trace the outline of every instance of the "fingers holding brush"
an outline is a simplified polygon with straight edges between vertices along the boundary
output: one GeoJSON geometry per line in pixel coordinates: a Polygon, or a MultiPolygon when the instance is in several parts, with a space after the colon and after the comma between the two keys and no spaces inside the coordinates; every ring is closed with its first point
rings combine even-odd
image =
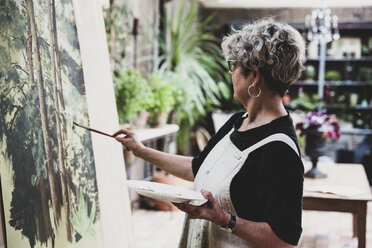
{"type": "Polygon", "coordinates": [[[81,125],[75,122],[73,122],[73,126],[77,126],[85,129],[90,131],[114,138],[124,146],[124,148],[130,151],[133,151],[134,155],[138,156],[145,147],[137,137],[133,131],[124,128],[119,130],[113,134],[111,135],[95,129],[81,125]]]}
{"type": "Polygon", "coordinates": [[[115,138],[120,138],[116,136],[122,135],[121,136],[121,138],[126,137],[130,135],[133,135],[134,134],[133,131],[132,131],[128,129],[122,128],[124,129],[121,129],[116,132],[112,135],[115,138]]]}
{"type": "Polygon", "coordinates": [[[124,148],[130,151],[133,151],[134,155],[136,155],[137,156],[145,146],[142,143],[137,137],[133,131],[126,129],[120,129],[112,135],[114,138],[124,146],[124,148]]]}

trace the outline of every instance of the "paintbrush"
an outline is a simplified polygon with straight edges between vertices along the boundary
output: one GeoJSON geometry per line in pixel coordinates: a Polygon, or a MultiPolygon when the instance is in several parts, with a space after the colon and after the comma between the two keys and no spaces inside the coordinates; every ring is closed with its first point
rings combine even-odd
{"type": "Polygon", "coordinates": [[[100,131],[87,127],[86,127],[75,122],[72,123],[77,126],[88,130],[94,132],[107,136],[114,138],[114,136],[100,131]]]}

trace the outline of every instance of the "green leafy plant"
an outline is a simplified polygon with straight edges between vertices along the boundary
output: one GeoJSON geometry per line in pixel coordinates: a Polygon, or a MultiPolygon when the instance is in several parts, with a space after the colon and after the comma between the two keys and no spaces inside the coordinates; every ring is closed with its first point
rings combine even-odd
{"type": "Polygon", "coordinates": [[[195,122],[195,120],[204,115],[213,108],[219,105],[220,89],[217,85],[219,81],[226,81],[225,75],[226,67],[226,63],[222,57],[220,48],[217,39],[206,29],[212,18],[211,15],[202,22],[198,22],[198,4],[191,5],[187,2],[183,0],[177,12],[172,12],[170,17],[166,22],[167,35],[163,34],[158,35],[162,54],[160,58],[160,65],[158,69],[160,73],[167,73],[171,72],[175,80],[173,81],[179,94],[175,105],[177,122],[180,126],[181,131],[177,136],[177,144],[180,153],[186,153],[190,131],[195,122]],[[167,42],[164,41],[167,36],[167,42]]]}
{"type": "Polygon", "coordinates": [[[116,101],[119,118],[120,123],[130,122],[136,118],[138,114],[147,110],[151,107],[152,95],[151,89],[145,79],[141,77],[139,73],[135,71],[128,71],[120,76],[115,84],[115,91],[116,101]]]}
{"type": "Polygon", "coordinates": [[[364,67],[360,67],[358,72],[357,79],[359,81],[365,81],[370,84],[372,84],[372,68],[367,67],[363,66],[364,67]]]}
{"type": "Polygon", "coordinates": [[[362,56],[369,56],[371,54],[372,50],[369,46],[365,45],[362,45],[361,50],[362,56]]]}
{"type": "Polygon", "coordinates": [[[310,96],[307,94],[303,92],[302,88],[300,88],[297,98],[291,101],[291,106],[295,109],[310,111],[313,111],[317,109],[322,106],[323,103],[322,102],[319,98],[317,94],[314,94],[310,96]]]}
{"type": "Polygon", "coordinates": [[[163,123],[156,123],[156,118],[161,114],[165,119],[168,115],[168,114],[175,104],[175,99],[174,95],[175,87],[168,76],[167,78],[166,74],[165,74],[154,73],[149,76],[148,79],[152,94],[150,98],[150,105],[148,109],[150,113],[149,120],[150,126],[151,124],[158,125],[163,123]]]}
{"type": "Polygon", "coordinates": [[[330,81],[339,81],[341,80],[341,76],[340,72],[339,72],[335,70],[330,70],[326,72],[325,76],[325,80],[330,81]]]}
{"type": "Polygon", "coordinates": [[[75,230],[82,236],[89,234],[93,236],[95,235],[95,231],[93,225],[96,213],[96,203],[97,202],[93,201],[89,213],[88,207],[88,203],[86,200],[81,190],[78,203],[77,208],[73,209],[72,212],[72,217],[71,222],[73,226],[74,230],[75,230]]]}
{"type": "Polygon", "coordinates": [[[306,65],[305,69],[302,73],[302,79],[305,80],[314,80],[316,76],[316,71],[314,66],[312,65],[306,65]]]}

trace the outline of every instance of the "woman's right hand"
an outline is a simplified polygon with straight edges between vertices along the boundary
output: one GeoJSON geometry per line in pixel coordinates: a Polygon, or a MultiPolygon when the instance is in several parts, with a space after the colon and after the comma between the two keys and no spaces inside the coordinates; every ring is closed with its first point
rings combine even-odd
{"type": "Polygon", "coordinates": [[[139,156],[145,147],[141,141],[139,141],[137,137],[133,131],[126,129],[121,129],[113,134],[113,137],[123,145],[126,150],[131,151],[132,151],[135,156],[139,156]],[[119,136],[122,135],[124,136],[119,136]]]}

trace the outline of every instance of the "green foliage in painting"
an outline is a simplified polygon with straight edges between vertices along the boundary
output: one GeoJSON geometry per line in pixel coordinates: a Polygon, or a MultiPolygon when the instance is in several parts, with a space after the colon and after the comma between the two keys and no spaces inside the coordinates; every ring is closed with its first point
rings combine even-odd
{"type": "Polygon", "coordinates": [[[91,206],[89,211],[89,203],[85,198],[81,190],[80,193],[79,200],[77,206],[73,211],[71,222],[74,228],[81,236],[90,235],[94,236],[95,234],[94,226],[93,226],[96,213],[96,205],[95,201],[91,202],[91,206]]]}
{"type": "Polygon", "coordinates": [[[5,150],[0,155],[11,162],[12,186],[11,197],[7,203],[10,219],[6,222],[7,228],[12,227],[23,235],[31,246],[53,247],[55,240],[66,240],[72,244],[75,231],[70,221],[77,185],[89,199],[90,214],[94,215],[93,222],[96,220],[95,216],[99,216],[98,196],[90,134],[82,130],[72,130],[70,119],[88,121],[82,66],[79,56],[76,28],[71,1],[54,2],[55,0],[44,2],[33,0],[5,0],[1,2],[0,21],[0,103],[0,147],[5,150]],[[61,222],[65,224],[65,237],[57,237],[61,222]],[[66,38],[58,39],[62,31],[66,38]],[[67,220],[62,220],[62,216],[67,216],[67,220]]]}

